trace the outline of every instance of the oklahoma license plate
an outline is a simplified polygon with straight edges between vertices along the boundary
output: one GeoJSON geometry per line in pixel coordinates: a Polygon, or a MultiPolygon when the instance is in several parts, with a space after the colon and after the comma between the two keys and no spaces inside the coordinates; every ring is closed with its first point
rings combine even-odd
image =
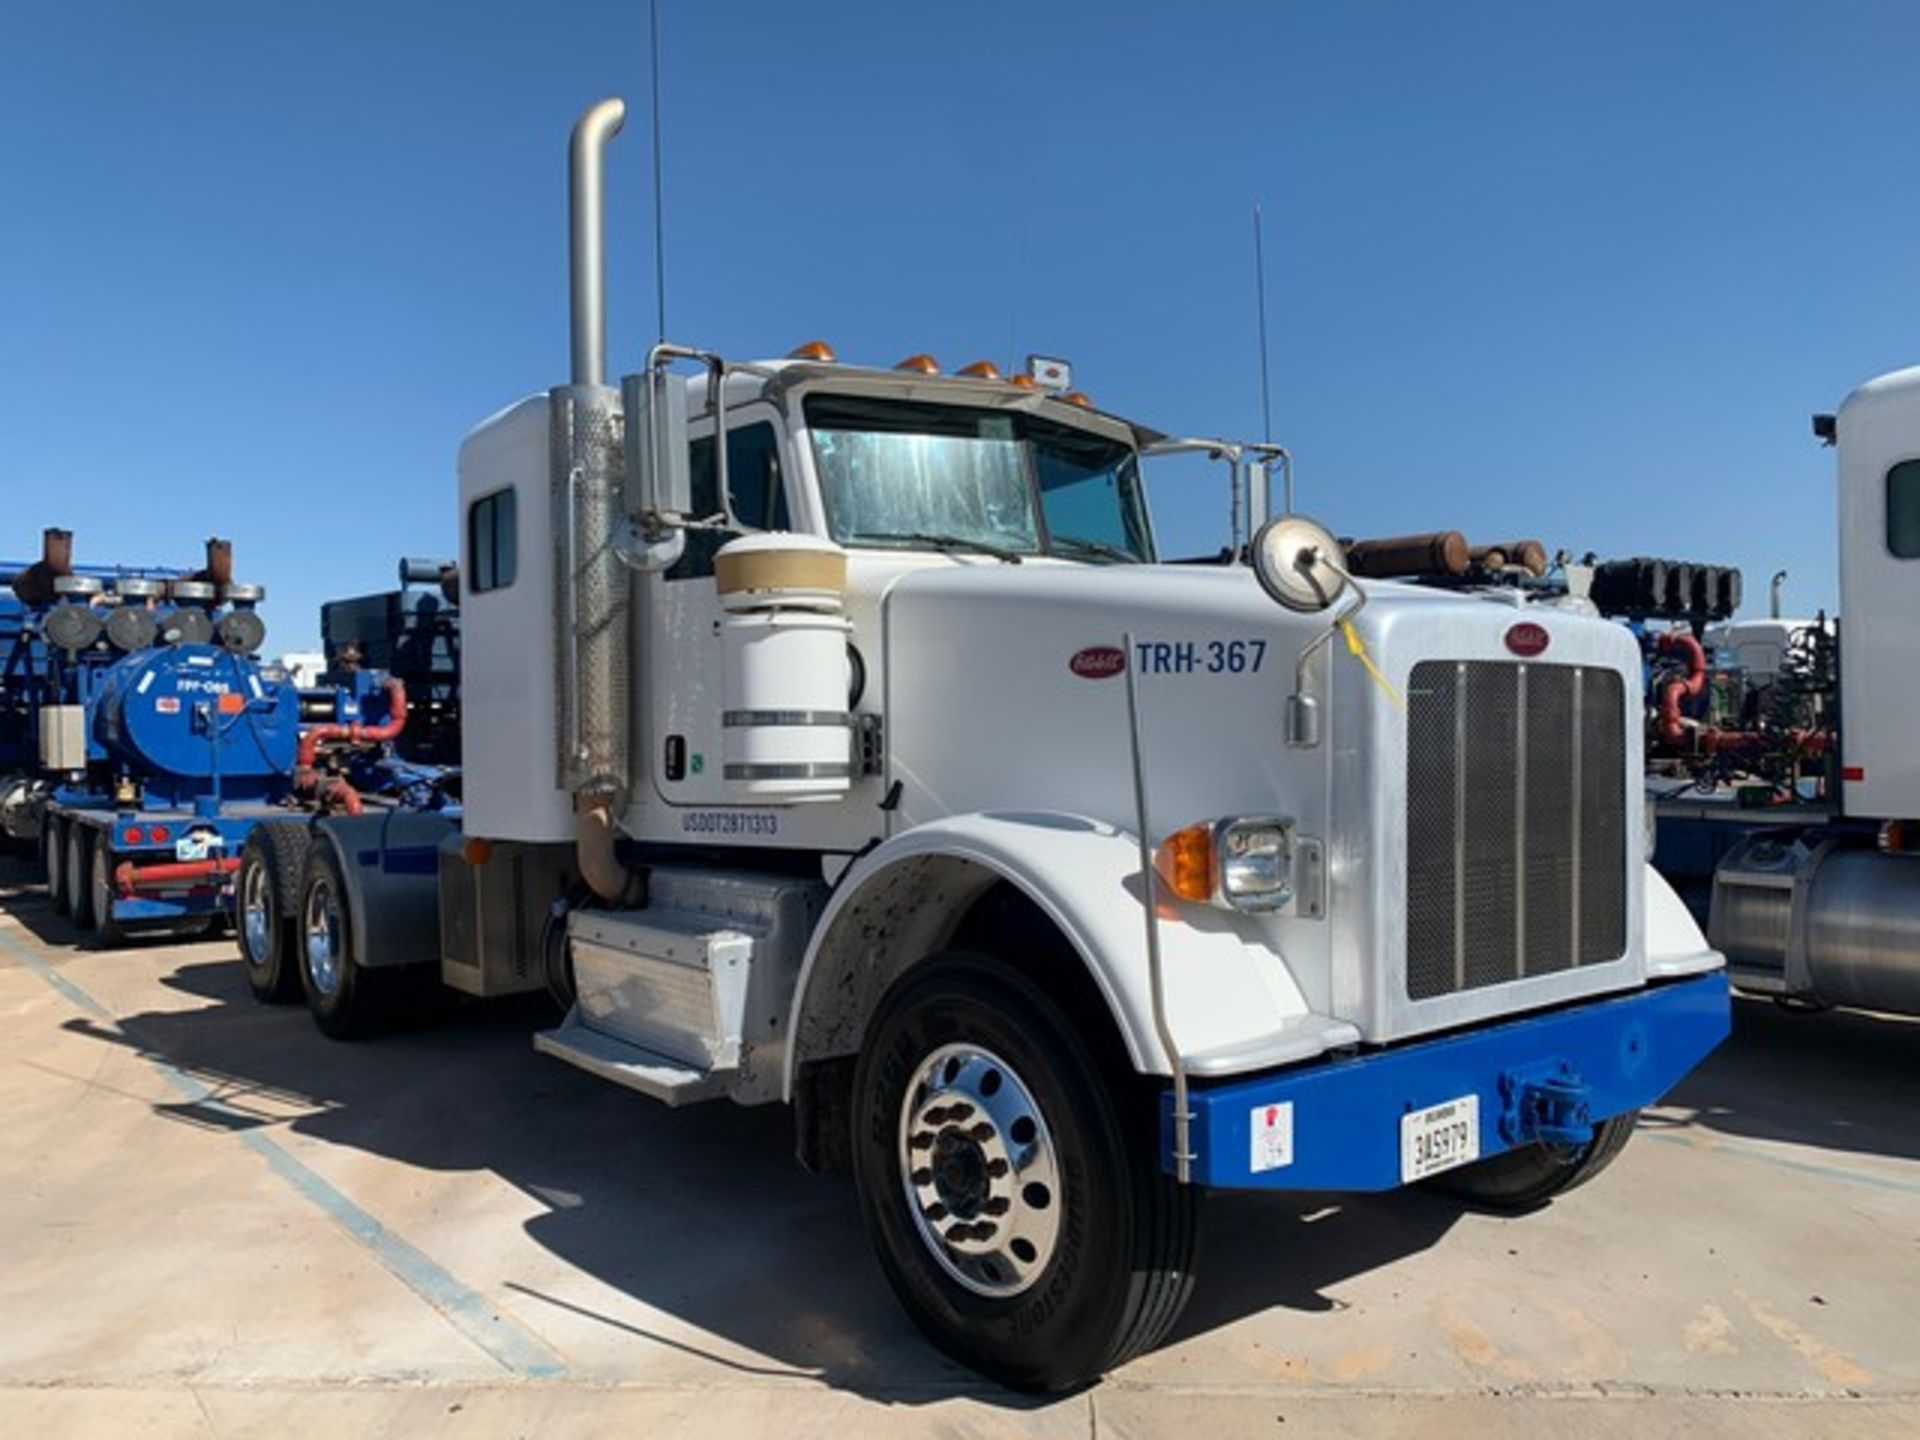
{"type": "Polygon", "coordinates": [[[1471,1162],[1479,1158],[1478,1096],[1471,1094],[1401,1116],[1401,1183],[1409,1183],[1471,1162]]]}

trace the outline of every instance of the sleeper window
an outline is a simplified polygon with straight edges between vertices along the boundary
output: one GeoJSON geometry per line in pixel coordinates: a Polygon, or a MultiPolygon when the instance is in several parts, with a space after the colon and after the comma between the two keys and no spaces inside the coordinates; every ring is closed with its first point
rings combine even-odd
{"type": "Polygon", "coordinates": [[[469,587],[476,595],[512,585],[516,572],[517,523],[515,491],[509,488],[481,497],[470,506],[468,518],[469,587]]]}

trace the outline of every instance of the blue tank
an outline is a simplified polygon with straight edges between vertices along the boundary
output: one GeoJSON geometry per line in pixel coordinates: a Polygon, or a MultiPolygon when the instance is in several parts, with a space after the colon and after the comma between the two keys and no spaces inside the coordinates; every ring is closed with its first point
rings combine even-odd
{"type": "Polygon", "coordinates": [[[138,651],[111,665],[102,679],[92,717],[94,737],[108,755],[140,781],[149,805],[280,799],[290,788],[299,737],[299,693],[289,681],[267,679],[256,662],[213,645],[187,644],[138,651]]]}

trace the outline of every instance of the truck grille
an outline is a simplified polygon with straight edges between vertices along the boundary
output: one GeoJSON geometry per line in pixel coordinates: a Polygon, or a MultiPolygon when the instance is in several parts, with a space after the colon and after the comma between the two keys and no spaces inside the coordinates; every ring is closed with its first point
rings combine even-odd
{"type": "Polygon", "coordinates": [[[1567,665],[1481,661],[1424,661],[1414,667],[1408,692],[1407,989],[1410,1000],[1421,1000],[1616,959],[1626,950],[1626,734],[1623,684],[1616,671],[1567,665]]]}

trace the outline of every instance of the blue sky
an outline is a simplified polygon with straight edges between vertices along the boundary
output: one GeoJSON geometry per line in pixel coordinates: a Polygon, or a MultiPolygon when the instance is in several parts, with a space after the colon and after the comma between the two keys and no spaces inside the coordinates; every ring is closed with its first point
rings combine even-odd
{"type": "MultiPolygon", "coordinates": [[[[673,338],[757,357],[820,335],[848,359],[885,364],[923,348],[953,365],[1038,351],[1068,356],[1100,405],[1172,431],[1256,435],[1260,422],[1249,205],[1265,205],[1276,433],[1296,450],[1303,506],[1348,535],[1455,526],[1480,539],[1535,534],[1555,547],[1738,562],[1758,603],[1776,566],[1798,611],[1835,601],[1832,476],[1806,422],[1867,376],[1920,359],[1920,192],[1910,183],[1912,58],[1920,49],[1920,7],[1897,3],[859,4],[663,2],[668,318],[673,338]]],[[[635,112],[611,156],[612,342],[627,364],[654,335],[644,4],[8,4],[0,63],[0,555],[29,555],[44,523],[74,527],[82,560],[183,562],[209,532],[233,537],[240,575],[268,583],[274,649],[312,640],[320,599],[385,587],[398,555],[452,551],[453,459],[461,434],[496,407],[565,378],[564,143],[572,118],[600,94],[624,93],[635,112]]],[[[1154,503],[1167,549],[1197,550],[1225,533],[1224,498],[1183,475],[1163,475],[1154,503]]]]}

